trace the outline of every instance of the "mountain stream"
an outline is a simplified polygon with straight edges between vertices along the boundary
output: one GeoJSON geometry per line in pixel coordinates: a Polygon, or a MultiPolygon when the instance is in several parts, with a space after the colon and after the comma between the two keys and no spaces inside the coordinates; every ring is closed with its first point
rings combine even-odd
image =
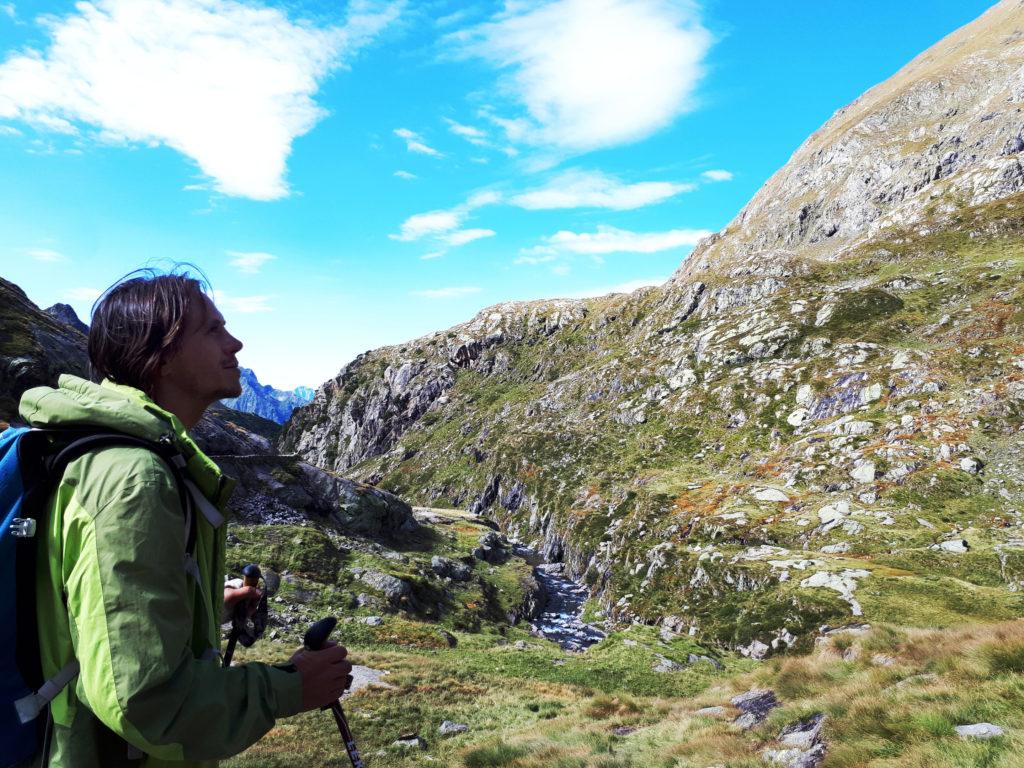
{"type": "Polygon", "coordinates": [[[533,633],[558,643],[563,649],[579,652],[605,638],[605,633],[596,627],[582,621],[581,617],[588,594],[586,587],[564,576],[562,563],[544,563],[536,551],[520,546],[515,546],[514,553],[534,565],[534,576],[540,584],[546,597],[543,612],[530,623],[533,633]]]}

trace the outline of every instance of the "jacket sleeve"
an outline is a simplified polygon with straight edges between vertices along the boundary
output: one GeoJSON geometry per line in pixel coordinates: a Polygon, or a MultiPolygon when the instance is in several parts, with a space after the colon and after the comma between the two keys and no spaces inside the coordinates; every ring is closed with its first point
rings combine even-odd
{"type": "Polygon", "coordinates": [[[81,667],[75,693],[116,734],[148,754],[166,760],[211,760],[235,755],[255,742],[272,727],[276,718],[294,714],[301,708],[301,678],[296,673],[257,663],[223,669],[216,660],[195,660],[191,648],[194,600],[193,587],[184,570],[185,528],[180,502],[170,474],[150,452],[133,449],[128,471],[98,454],[92,472],[84,472],[82,502],[65,523],[64,575],[77,657],[81,667]]]}

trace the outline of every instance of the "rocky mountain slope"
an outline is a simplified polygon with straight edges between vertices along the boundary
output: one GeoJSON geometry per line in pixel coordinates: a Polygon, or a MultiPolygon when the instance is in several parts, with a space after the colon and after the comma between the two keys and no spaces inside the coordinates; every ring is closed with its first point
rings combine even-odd
{"type": "Polygon", "coordinates": [[[351,473],[424,504],[464,507],[496,519],[509,535],[536,545],[589,585],[601,613],[616,619],[656,623],[758,656],[789,646],[807,647],[822,625],[867,620],[930,628],[1013,618],[1024,610],[1024,533],[1021,529],[1024,435],[1024,290],[1024,192],[1024,2],[1002,2],[844,109],[808,140],[725,230],[701,244],[667,285],[624,296],[500,304],[451,329],[362,355],[329,381],[286,424],[279,446],[322,468],[351,473]]]}
{"type": "Polygon", "coordinates": [[[238,397],[221,401],[224,405],[235,410],[251,413],[279,424],[284,423],[296,407],[307,403],[313,398],[313,391],[307,387],[299,387],[294,390],[284,391],[260,383],[255,373],[250,369],[241,367],[242,394],[238,397]]]}

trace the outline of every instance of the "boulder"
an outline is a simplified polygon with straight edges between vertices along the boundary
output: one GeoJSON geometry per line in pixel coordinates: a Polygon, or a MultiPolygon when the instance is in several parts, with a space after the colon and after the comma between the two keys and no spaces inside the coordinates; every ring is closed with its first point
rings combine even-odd
{"type": "Polygon", "coordinates": [[[966,739],[989,739],[999,737],[1004,735],[1004,729],[996,725],[987,722],[975,724],[958,726],[954,729],[959,737],[966,739]]]}
{"type": "Polygon", "coordinates": [[[439,734],[443,736],[449,736],[467,732],[469,731],[469,727],[467,724],[459,723],[449,720],[444,720],[441,724],[438,729],[439,734]]]}
{"type": "Polygon", "coordinates": [[[358,573],[357,578],[368,586],[382,593],[387,600],[393,604],[397,604],[401,599],[411,594],[411,585],[407,582],[392,575],[374,570],[366,570],[358,573]]]}
{"type": "Polygon", "coordinates": [[[779,490],[772,488],[757,489],[753,495],[756,500],[766,502],[777,502],[788,503],[790,500],[786,494],[779,490]]]}
{"type": "Polygon", "coordinates": [[[780,704],[774,691],[767,689],[753,689],[734,697],[729,701],[733,706],[740,710],[742,714],[733,723],[745,730],[751,728],[765,720],[769,712],[780,704]]]}
{"type": "Polygon", "coordinates": [[[426,749],[426,742],[417,734],[411,733],[401,735],[393,742],[393,746],[405,749],[426,749]]]}
{"type": "Polygon", "coordinates": [[[825,715],[817,714],[808,719],[800,721],[784,728],[778,739],[780,748],[767,748],[762,753],[763,757],[770,762],[790,768],[817,768],[824,758],[826,748],[820,737],[821,729],[825,720],[825,715]]]}
{"type": "Polygon", "coordinates": [[[868,483],[873,482],[875,478],[876,468],[874,462],[870,461],[865,461],[856,465],[850,473],[851,477],[856,481],[860,483],[868,483]]]}

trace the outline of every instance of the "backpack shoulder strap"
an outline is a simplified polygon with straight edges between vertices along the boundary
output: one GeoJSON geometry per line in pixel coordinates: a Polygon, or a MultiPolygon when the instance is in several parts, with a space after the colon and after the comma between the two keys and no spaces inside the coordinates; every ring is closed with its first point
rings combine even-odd
{"type": "MultiPolygon", "coordinates": [[[[190,557],[194,554],[197,532],[193,501],[185,480],[186,460],[170,439],[155,442],[116,431],[62,433],[57,430],[56,435],[67,435],[71,439],[60,451],[46,461],[46,473],[51,482],[47,484],[52,489],[62,476],[71,462],[87,453],[107,447],[124,446],[140,447],[157,454],[169,468],[174,479],[186,521],[186,554],[190,557]]],[[[50,430],[39,430],[44,433],[50,430]]]]}

